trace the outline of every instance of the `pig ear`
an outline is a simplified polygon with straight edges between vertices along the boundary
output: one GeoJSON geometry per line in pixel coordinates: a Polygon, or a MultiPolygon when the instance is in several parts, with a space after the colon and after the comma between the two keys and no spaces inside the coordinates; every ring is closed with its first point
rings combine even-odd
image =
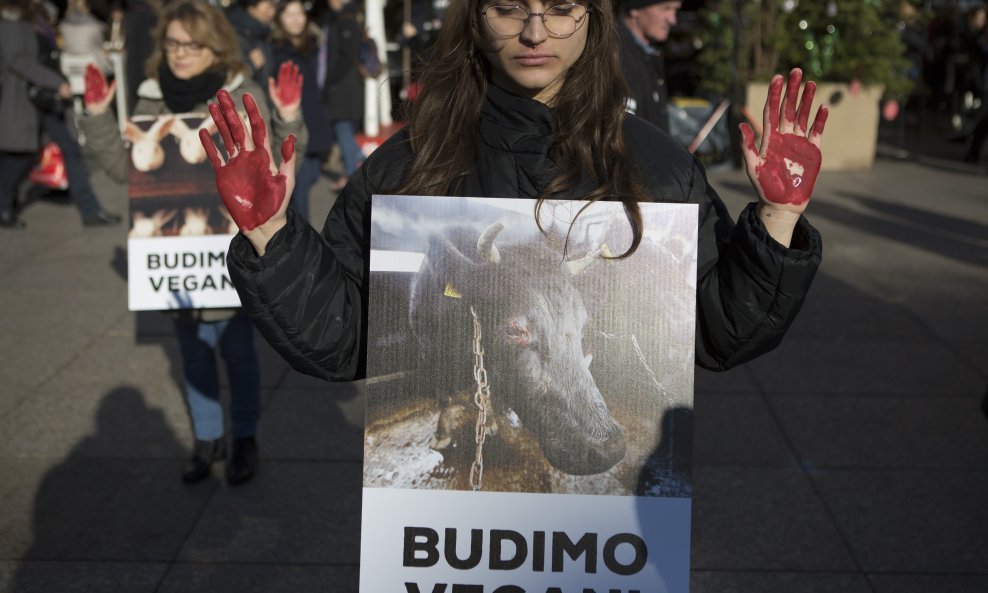
{"type": "Polygon", "coordinates": [[[130,121],[126,121],[124,132],[124,137],[132,142],[135,142],[141,138],[144,134],[139,127],[134,124],[130,121]]]}
{"type": "Polygon", "coordinates": [[[159,140],[163,138],[169,134],[177,119],[173,117],[169,117],[163,121],[159,121],[160,128],[159,126],[157,133],[157,139],[159,140]]]}

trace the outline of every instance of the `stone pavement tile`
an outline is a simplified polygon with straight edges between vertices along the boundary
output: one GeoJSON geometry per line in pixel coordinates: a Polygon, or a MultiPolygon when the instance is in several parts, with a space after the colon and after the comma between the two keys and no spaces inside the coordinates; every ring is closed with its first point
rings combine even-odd
{"type": "Polygon", "coordinates": [[[167,569],[167,564],[138,563],[33,561],[11,562],[0,562],[0,591],[14,593],[154,593],[167,569]]]}
{"type": "Polygon", "coordinates": [[[758,385],[769,395],[836,394],[907,396],[926,396],[934,393],[945,396],[961,396],[984,392],[985,380],[943,345],[935,342],[857,341],[840,342],[791,340],[786,343],[791,352],[775,351],[747,364],[758,385]]]}
{"type": "Polygon", "coordinates": [[[718,394],[728,393],[732,394],[753,393],[758,393],[758,388],[747,369],[744,365],[722,372],[716,372],[696,367],[694,383],[694,392],[718,394]]]}
{"type": "Polygon", "coordinates": [[[357,565],[359,561],[361,490],[361,463],[324,463],[263,460],[257,476],[244,486],[220,488],[182,548],[178,559],[183,562],[210,563],[309,564],[357,565]]]}
{"type": "Polygon", "coordinates": [[[755,395],[727,395],[697,394],[694,398],[694,465],[723,465],[773,467],[795,467],[797,462],[789,444],[762,397],[755,395]]]}
{"type": "Polygon", "coordinates": [[[105,306],[107,295],[95,293],[77,293],[70,295],[54,291],[36,291],[26,292],[1,290],[0,295],[0,334],[3,338],[4,365],[0,365],[0,385],[11,384],[26,386],[36,386],[47,380],[58,370],[111,328],[124,313],[105,306]]]}
{"type": "Polygon", "coordinates": [[[988,422],[981,412],[978,398],[904,398],[835,396],[813,397],[787,397],[770,397],[770,404],[775,410],[786,433],[794,444],[803,464],[816,468],[962,468],[988,470],[988,422]]]}
{"type": "Polygon", "coordinates": [[[812,478],[839,528],[851,547],[864,572],[939,573],[977,573],[985,571],[988,548],[988,506],[984,495],[988,490],[988,472],[967,470],[825,470],[812,473],[812,478]]]}
{"type": "Polygon", "coordinates": [[[818,572],[769,572],[691,571],[690,593],[873,593],[864,576],[859,574],[822,573],[818,572]]]}
{"type": "Polygon", "coordinates": [[[42,391],[34,394],[0,421],[0,457],[63,457],[69,455],[81,455],[90,457],[155,458],[184,458],[187,445],[191,440],[188,416],[180,391],[171,382],[162,389],[150,383],[145,387],[120,384],[110,375],[103,378],[105,385],[78,385],[54,381],[42,391]]]}
{"type": "Polygon", "coordinates": [[[857,567],[847,547],[805,474],[798,469],[710,467],[694,467],[694,484],[691,567],[695,570],[737,571],[741,570],[838,572],[855,571],[857,567]]]}
{"type": "Polygon", "coordinates": [[[780,348],[794,354],[793,343],[801,341],[837,341],[876,340],[901,341],[929,339],[932,334],[907,307],[868,294],[836,277],[820,271],[814,280],[812,287],[802,308],[788,332],[780,348]]]}
{"type": "Polygon", "coordinates": [[[872,574],[868,576],[875,593],[983,593],[988,590],[988,574],[972,575],[949,575],[940,574],[934,575],[912,574],[872,574]]]}
{"type": "Polygon", "coordinates": [[[127,290],[125,281],[108,263],[93,264],[92,258],[80,257],[40,257],[32,260],[29,264],[9,270],[3,275],[5,288],[20,291],[57,291],[63,294],[81,292],[98,293],[117,302],[126,302],[127,290]]]}
{"type": "Polygon", "coordinates": [[[359,581],[359,572],[357,566],[293,565],[265,564],[257,565],[233,564],[203,564],[175,563],[156,593],[241,593],[252,592],[275,593],[357,593],[359,581]]]}
{"type": "Polygon", "coordinates": [[[260,432],[263,438],[261,454],[265,457],[276,459],[287,459],[361,462],[363,457],[364,399],[354,393],[342,394],[325,389],[321,391],[279,389],[265,409],[261,419],[260,432]]]}
{"type": "MultiPolygon", "coordinates": [[[[73,454],[63,460],[20,460],[0,459],[0,500],[4,502],[0,520],[0,558],[10,559],[76,561],[160,562],[173,560],[217,488],[203,483],[191,489],[180,482],[180,464],[173,460],[148,460],[97,459],[73,454]]],[[[78,452],[84,452],[89,445],[86,441],[79,443],[78,452]]]]}

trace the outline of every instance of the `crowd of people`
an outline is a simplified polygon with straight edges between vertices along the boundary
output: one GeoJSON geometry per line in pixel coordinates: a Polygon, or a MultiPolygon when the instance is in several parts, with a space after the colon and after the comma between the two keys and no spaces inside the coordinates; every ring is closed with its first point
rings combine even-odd
{"type": "MultiPolygon", "coordinates": [[[[256,473],[260,380],[250,318],[299,370],[328,379],[351,379],[362,374],[362,294],[366,291],[364,219],[368,198],[375,191],[424,194],[622,200],[640,240],[638,201],[690,201],[701,205],[698,363],[720,370],[774,348],[792,319],[820,261],[820,237],[802,215],[812,190],[827,109],[810,121],[814,84],[804,85],[799,70],[773,81],[762,144],[757,147],[751,129],[742,129],[745,161],[758,199],[734,225],[697,163],[661,130],[668,128],[661,48],[683,3],[677,0],[607,0],[498,3],[469,0],[451,2],[441,21],[434,13],[414,24],[407,14],[396,39],[429,58],[417,63],[409,124],[369,157],[378,166],[360,169],[363,158],[355,140],[364,108],[363,90],[367,64],[360,59],[367,36],[359,6],[336,0],[311,5],[301,0],[245,0],[225,9],[205,0],[130,0],[125,4],[96,5],[97,0],[70,0],[62,13],[46,0],[0,0],[0,227],[24,228],[16,203],[19,189],[46,138],[60,147],[72,196],[87,227],[119,224],[121,217],[103,209],[89,182],[83,151],[114,180],[127,181],[127,154],[114,109],[122,102],[127,117],[210,111],[230,158],[219,157],[207,133],[200,135],[217,174],[219,190],[239,233],[227,261],[245,309],[182,309],[171,313],[178,338],[195,443],[182,479],[192,484],[210,476],[213,464],[227,457],[226,415],[233,433],[225,476],[231,485],[246,482],[256,473]],[[321,237],[309,222],[309,196],[334,145],[338,146],[343,172],[332,188],[340,192],[321,237]],[[118,88],[106,47],[125,48],[124,84],[118,88]],[[220,404],[217,355],[225,361],[231,392],[229,411],[220,404]],[[270,178],[266,164],[244,169],[243,162],[266,163],[265,155],[284,155],[277,174],[270,178]],[[753,320],[776,320],[758,340],[751,340],[753,320]],[[795,154],[801,161],[799,178],[793,182],[783,163],[795,154]],[[278,285],[288,275],[315,278],[310,284],[278,285]],[[251,119],[251,142],[236,111],[241,105],[251,119]],[[228,188],[250,184],[251,200],[228,188]],[[59,51],[79,59],[58,59],[59,51]]],[[[987,126],[984,7],[967,15],[966,49],[980,61],[971,88],[982,108],[969,129],[975,161],[987,126]]]]}

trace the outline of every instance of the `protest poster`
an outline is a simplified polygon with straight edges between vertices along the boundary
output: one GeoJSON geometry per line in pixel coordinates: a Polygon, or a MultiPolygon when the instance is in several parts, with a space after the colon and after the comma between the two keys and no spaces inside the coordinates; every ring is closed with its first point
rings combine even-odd
{"type": "Polygon", "coordinates": [[[641,204],[645,233],[636,252],[619,260],[631,243],[631,229],[621,203],[545,202],[536,221],[534,200],[374,195],[372,201],[360,592],[453,593],[688,592],[689,572],[697,225],[696,204],[641,204]]]}
{"type": "Polygon", "coordinates": [[[176,115],[138,116],[126,124],[125,136],[129,143],[126,155],[129,169],[128,290],[131,311],[198,308],[240,307],[239,298],[227,274],[226,253],[231,239],[237,229],[227,212],[216,189],[214,174],[198,136],[199,129],[204,128],[215,134],[215,128],[208,113],[185,113],[176,115]]]}

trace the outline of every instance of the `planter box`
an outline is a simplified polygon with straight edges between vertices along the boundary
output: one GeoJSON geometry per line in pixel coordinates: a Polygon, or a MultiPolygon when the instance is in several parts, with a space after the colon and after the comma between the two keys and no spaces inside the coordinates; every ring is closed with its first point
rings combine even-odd
{"type": "MultiPolygon", "coordinates": [[[[883,91],[882,86],[864,86],[856,96],[852,96],[850,85],[841,83],[818,83],[813,110],[810,117],[811,126],[819,104],[828,104],[830,111],[822,143],[822,171],[841,171],[864,170],[872,167],[875,156],[880,114],[880,102],[883,91]]],[[[747,90],[747,105],[750,114],[761,127],[762,112],[768,89],[768,83],[749,83],[747,90]]]]}

